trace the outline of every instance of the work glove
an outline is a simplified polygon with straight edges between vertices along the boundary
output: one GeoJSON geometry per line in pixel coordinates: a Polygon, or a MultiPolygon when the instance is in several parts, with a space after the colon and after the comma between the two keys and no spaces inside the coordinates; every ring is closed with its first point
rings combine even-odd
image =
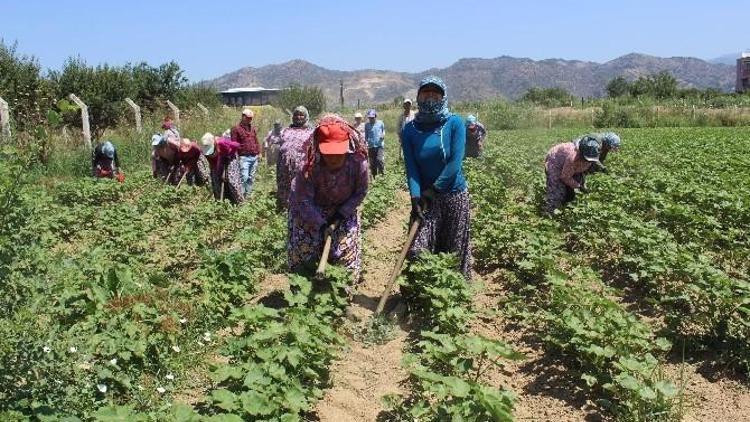
{"type": "Polygon", "coordinates": [[[422,198],[416,197],[411,199],[412,208],[410,218],[410,225],[415,221],[420,220],[424,220],[425,217],[422,205],[422,198]]]}
{"type": "Polygon", "coordinates": [[[326,222],[326,226],[333,227],[334,230],[339,227],[342,222],[343,222],[344,218],[337,210],[336,212],[329,217],[326,222]]]}
{"type": "Polygon", "coordinates": [[[435,192],[434,188],[431,187],[422,191],[421,201],[421,205],[423,209],[426,209],[432,206],[435,196],[435,192]]]}

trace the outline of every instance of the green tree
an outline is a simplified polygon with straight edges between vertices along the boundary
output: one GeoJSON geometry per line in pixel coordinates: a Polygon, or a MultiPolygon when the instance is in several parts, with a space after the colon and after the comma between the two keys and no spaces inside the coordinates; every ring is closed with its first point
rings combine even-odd
{"type": "Polygon", "coordinates": [[[40,74],[40,66],[36,58],[27,56],[22,56],[17,53],[17,43],[8,46],[0,38],[0,96],[8,102],[11,113],[11,118],[19,130],[24,130],[29,126],[34,126],[43,121],[46,111],[53,106],[54,100],[51,86],[40,74]]]}
{"type": "MultiPolygon", "coordinates": [[[[64,98],[73,92],[88,105],[92,132],[97,133],[109,127],[116,125],[123,114],[125,109],[124,98],[133,97],[136,92],[132,74],[127,68],[112,67],[106,64],[95,67],[88,66],[81,58],[69,58],[60,72],[50,72],[50,78],[55,83],[57,98],[64,98]]],[[[80,116],[74,115],[67,115],[67,119],[74,119],[74,124],[80,124],[80,116]]]]}
{"type": "Polygon", "coordinates": [[[529,102],[548,107],[558,107],[566,105],[569,105],[572,100],[572,96],[568,91],[563,88],[558,87],[546,88],[542,88],[532,87],[521,97],[521,101],[529,102]]]}
{"type": "Polygon", "coordinates": [[[652,84],[653,93],[651,94],[658,99],[663,99],[672,98],[677,95],[678,83],[675,77],[667,71],[662,71],[654,75],[648,76],[652,84]]]}
{"type": "Polygon", "coordinates": [[[623,76],[619,76],[609,81],[606,87],[607,96],[611,98],[616,98],[626,96],[630,93],[630,84],[623,76]]]}
{"type": "Polygon", "coordinates": [[[305,106],[309,111],[311,118],[317,116],[326,109],[326,98],[324,92],[319,87],[311,86],[291,85],[289,88],[282,90],[278,100],[278,104],[282,109],[291,110],[300,105],[305,106]]]}

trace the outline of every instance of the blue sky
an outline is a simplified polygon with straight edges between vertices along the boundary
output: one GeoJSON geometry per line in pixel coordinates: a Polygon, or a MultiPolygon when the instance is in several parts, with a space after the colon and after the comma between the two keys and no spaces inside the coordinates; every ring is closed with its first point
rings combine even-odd
{"type": "Polygon", "coordinates": [[[44,67],[57,68],[71,55],[80,55],[90,64],[146,61],[154,65],[175,59],[193,81],[217,76],[244,66],[259,66],[300,58],[331,69],[348,70],[370,68],[404,71],[417,71],[446,66],[463,57],[494,57],[505,55],[537,59],[552,58],[577,59],[603,62],[631,52],[665,56],[690,56],[709,58],[750,48],[750,38],[747,34],[747,1],[552,1],[380,1],[337,2],[333,1],[154,1],[130,0],[117,2],[78,0],[51,2],[32,0],[0,0],[0,36],[7,43],[17,41],[19,52],[36,56],[44,67]]]}

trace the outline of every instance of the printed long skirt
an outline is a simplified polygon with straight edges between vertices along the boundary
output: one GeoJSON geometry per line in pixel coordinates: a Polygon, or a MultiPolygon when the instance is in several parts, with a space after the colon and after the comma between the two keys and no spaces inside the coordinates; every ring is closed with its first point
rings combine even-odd
{"type": "MultiPolygon", "coordinates": [[[[210,173],[209,164],[205,156],[201,155],[196,164],[188,172],[183,183],[193,186],[193,185],[202,186],[208,184],[211,179],[210,173]]],[[[170,183],[174,184],[178,184],[183,175],[183,166],[179,166],[174,172],[174,174],[170,179],[170,183]]]]}
{"type": "Polygon", "coordinates": [[[159,179],[163,181],[167,181],[167,178],[170,177],[170,174],[173,168],[171,164],[165,160],[160,158],[152,158],[153,177],[159,179]]]}
{"type": "Polygon", "coordinates": [[[459,262],[459,270],[467,280],[470,280],[471,255],[470,234],[470,202],[468,190],[462,192],[448,193],[436,193],[434,199],[424,213],[425,217],[419,228],[409,251],[409,258],[413,259],[423,251],[428,251],[432,253],[455,253],[459,262]]]}
{"type": "Polygon", "coordinates": [[[294,157],[289,156],[294,153],[292,152],[281,150],[277,160],[276,167],[277,203],[281,209],[288,209],[289,205],[289,198],[292,180],[295,175],[297,162],[294,157]]]}
{"type": "Polygon", "coordinates": [[[211,172],[212,189],[215,199],[219,200],[221,197],[221,192],[222,180],[226,174],[226,180],[223,184],[224,188],[224,199],[228,199],[233,204],[239,204],[243,202],[244,198],[242,188],[239,160],[235,156],[233,158],[225,162],[224,172],[211,172]]]}
{"type": "Polygon", "coordinates": [[[280,146],[277,144],[271,144],[265,149],[266,163],[267,166],[276,166],[279,156],[279,152],[280,146]]]}
{"type": "MultiPolygon", "coordinates": [[[[575,199],[575,191],[559,179],[554,179],[547,174],[546,181],[546,187],[545,210],[548,214],[552,214],[556,210],[575,199]]],[[[584,182],[583,174],[575,175],[574,178],[580,183],[584,182]]]]}
{"type": "MultiPolygon", "coordinates": [[[[312,229],[305,227],[292,211],[288,220],[289,235],[287,248],[288,256],[288,266],[291,271],[298,271],[309,265],[316,265],[321,257],[324,240],[320,229],[312,229]]],[[[328,259],[328,264],[343,266],[352,272],[354,280],[358,279],[361,267],[361,227],[358,213],[356,212],[351,216],[345,219],[333,233],[330,253],[328,259]]]]}

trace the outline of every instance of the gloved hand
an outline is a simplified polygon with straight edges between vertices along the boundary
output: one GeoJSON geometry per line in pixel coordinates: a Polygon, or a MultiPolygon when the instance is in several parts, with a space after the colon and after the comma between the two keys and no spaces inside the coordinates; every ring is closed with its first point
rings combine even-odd
{"type": "Polygon", "coordinates": [[[333,226],[334,230],[339,227],[339,225],[343,222],[344,218],[337,210],[336,212],[331,215],[327,220],[326,222],[326,226],[333,226]]]}
{"type": "Polygon", "coordinates": [[[422,191],[421,206],[425,209],[431,206],[433,201],[434,201],[435,196],[435,192],[434,188],[431,187],[422,191]]]}
{"type": "Polygon", "coordinates": [[[410,224],[417,220],[424,220],[424,213],[422,205],[422,198],[416,197],[411,199],[412,208],[410,218],[410,224]]]}

